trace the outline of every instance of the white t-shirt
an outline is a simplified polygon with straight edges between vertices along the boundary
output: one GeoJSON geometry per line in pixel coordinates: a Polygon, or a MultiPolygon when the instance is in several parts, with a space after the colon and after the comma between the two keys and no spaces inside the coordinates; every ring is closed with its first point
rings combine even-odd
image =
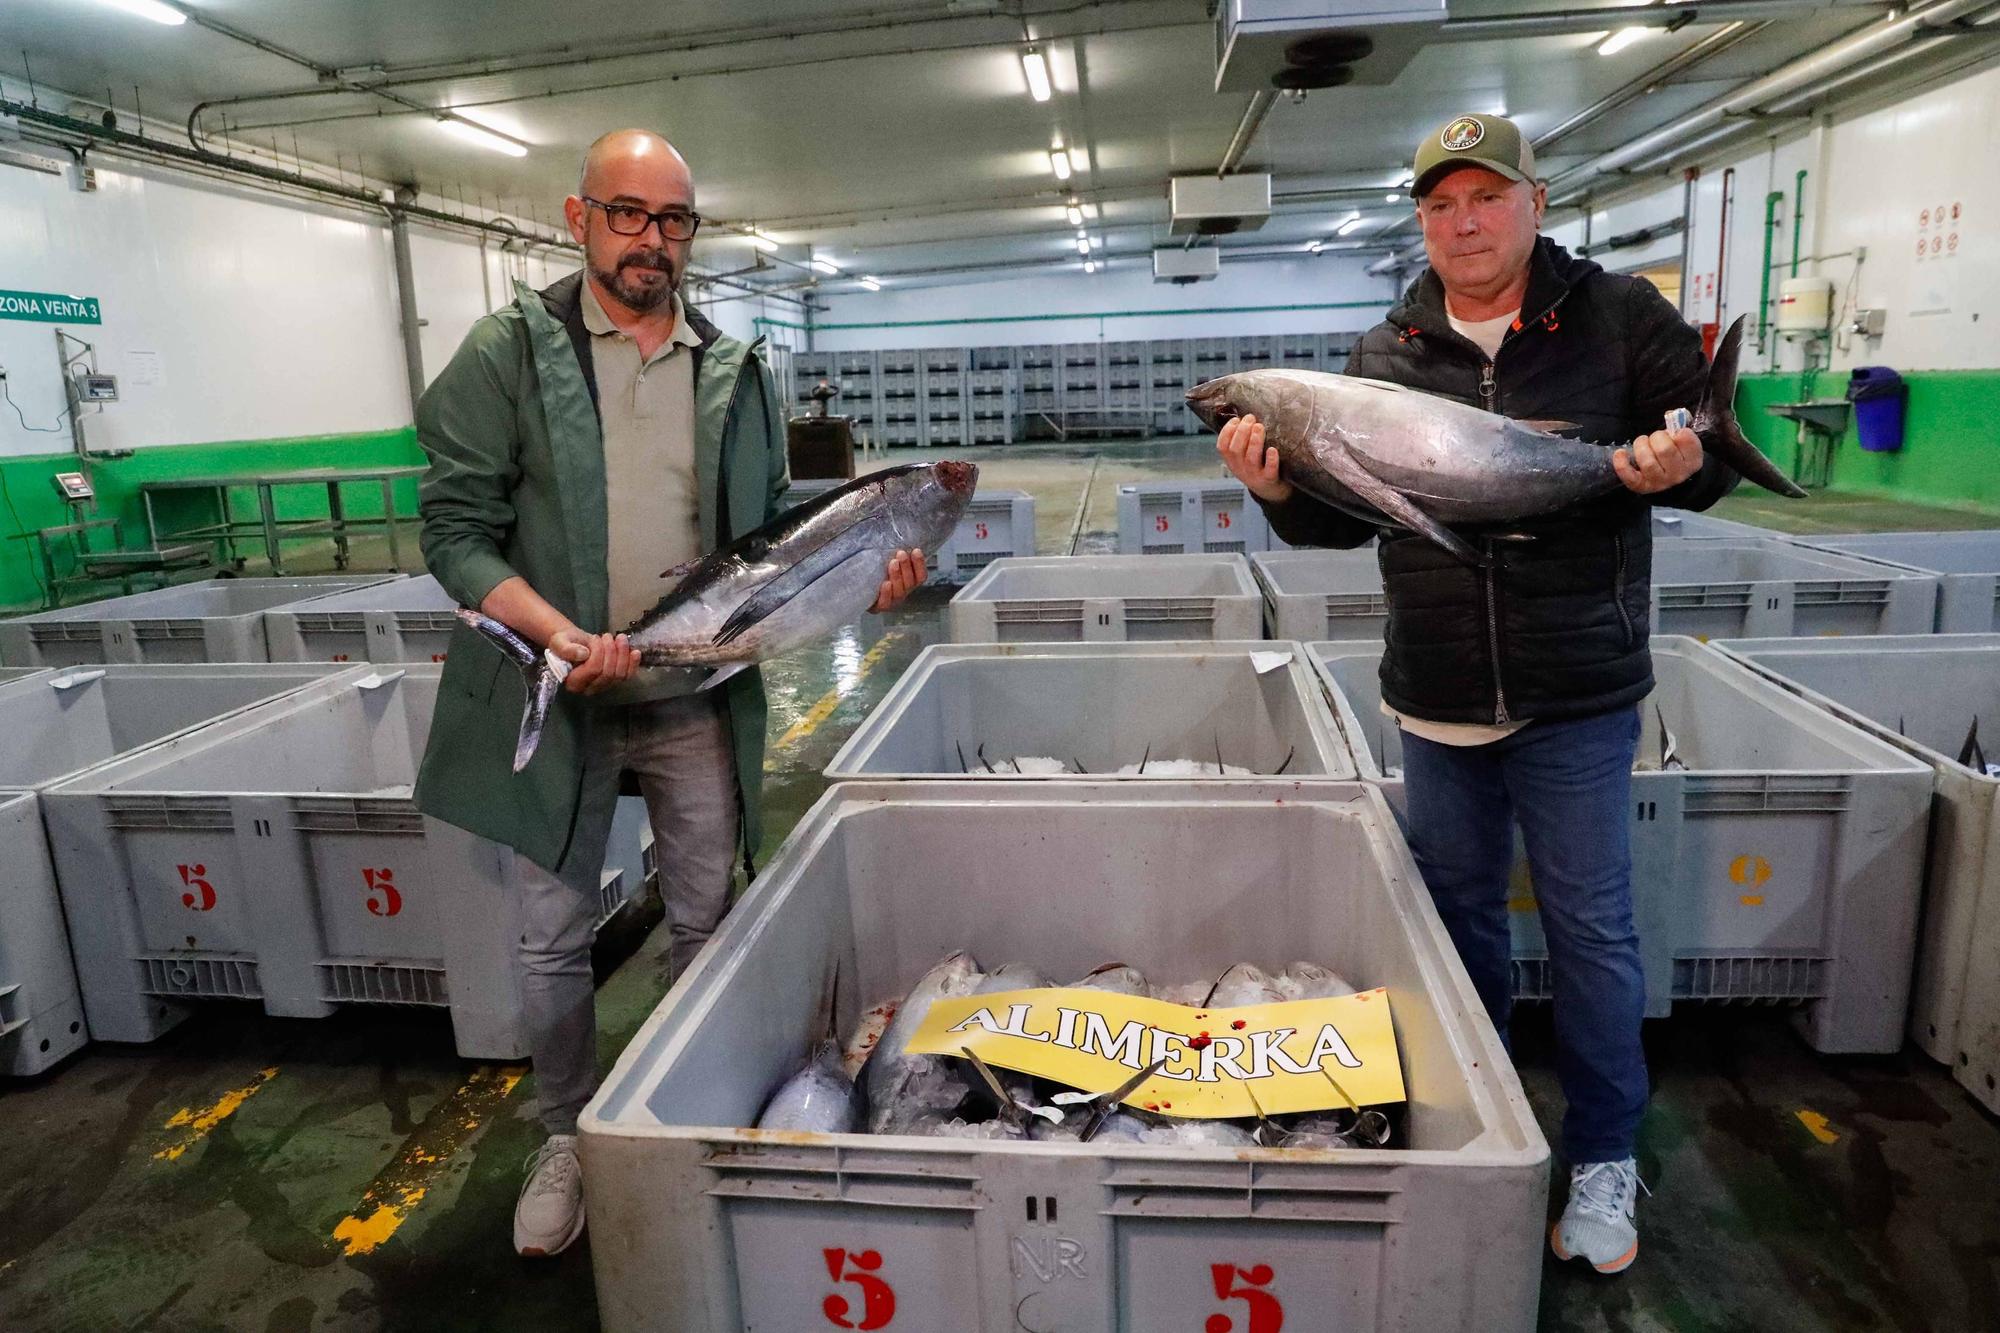
{"type": "Polygon", "coordinates": [[[1482,321],[1466,321],[1448,312],[1449,321],[1453,329],[1482,349],[1489,360],[1495,356],[1508,331],[1519,317],[1520,312],[1518,308],[1495,318],[1482,321]]]}
{"type": "MultiPolygon", "coordinates": [[[[1529,723],[1526,719],[1500,724],[1482,724],[1439,722],[1407,716],[1391,708],[1385,702],[1381,710],[1403,730],[1436,743],[1458,746],[1474,746],[1488,744],[1511,735],[1529,723]]],[[[1490,360],[1496,355],[1501,343],[1519,316],[1518,309],[1484,321],[1465,321],[1447,312],[1452,328],[1477,345],[1490,360]]]]}

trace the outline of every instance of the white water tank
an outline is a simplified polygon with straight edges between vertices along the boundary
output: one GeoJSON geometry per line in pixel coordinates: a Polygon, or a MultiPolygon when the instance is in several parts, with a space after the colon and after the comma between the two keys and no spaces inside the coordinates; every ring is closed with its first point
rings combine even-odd
{"type": "Polygon", "coordinates": [[[1789,278],[1781,284],[1774,326],[1780,334],[1792,337],[1807,337],[1824,335],[1832,322],[1833,283],[1828,278],[1789,278]]]}

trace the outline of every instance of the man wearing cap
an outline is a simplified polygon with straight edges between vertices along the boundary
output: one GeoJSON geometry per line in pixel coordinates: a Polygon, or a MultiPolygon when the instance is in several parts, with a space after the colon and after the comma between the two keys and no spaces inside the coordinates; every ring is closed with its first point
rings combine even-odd
{"type": "MultiPolygon", "coordinates": [[[[1649,1092],[1640,1036],[1645,994],[1630,888],[1630,775],[1640,728],[1637,706],[1654,685],[1648,648],[1652,504],[1702,510],[1733,488],[1737,474],[1705,453],[1691,429],[1660,429],[1669,410],[1698,404],[1707,372],[1698,335],[1648,281],[1608,272],[1537,235],[1546,204],[1530,147],[1512,121],[1493,115],[1461,115],[1424,137],[1415,155],[1413,192],[1430,266],[1351,354],[1347,374],[1398,383],[1591,440],[1631,440],[1613,459],[1625,491],[1548,518],[1492,531],[1460,530],[1492,560],[1477,570],[1406,530],[1381,528],[1379,554],[1389,612],[1381,674],[1384,710],[1401,730],[1410,843],[1441,915],[1496,1026],[1506,1035],[1512,1002],[1508,905],[1514,822],[1520,825],[1553,970],[1557,1071],[1567,1100],[1561,1142],[1572,1169],[1568,1205],[1550,1240],[1558,1258],[1582,1257],[1606,1274],[1622,1271],[1637,1257],[1635,1136],[1649,1092]]],[[[1354,548],[1379,534],[1375,526],[1294,491],[1253,416],[1226,422],[1217,449],[1266,510],[1274,531],[1293,544],[1354,548]]]]}

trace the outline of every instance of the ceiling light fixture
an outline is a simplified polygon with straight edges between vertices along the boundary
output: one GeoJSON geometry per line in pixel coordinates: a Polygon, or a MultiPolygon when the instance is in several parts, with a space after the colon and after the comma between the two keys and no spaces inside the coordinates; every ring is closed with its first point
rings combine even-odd
{"type": "Polygon", "coordinates": [[[1069,223],[1074,226],[1081,226],[1084,218],[1081,207],[1073,202],[1066,206],[1066,216],[1069,223]]]}
{"type": "Polygon", "coordinates": [[[99,0],[103,4],[131,15],[148,19],[164,25],[177,26],[184,24],[187,20],[186,14],[158,0],[99,0]]]}
{"type": "Polygon", "coordinates": [[[1047,63],[1043,54],[1033,45],[1022,51],[1021,59],[1031,96],[1035,102],[1042,103],[1050,100],[1052,91],[1047,63]]]}
{"type": "Polygon", "coordinates": [[[1612,56],[1632,45],[1653,35],[1656,30],[1649,27],[1631,26],[1616,30],[1602,40],[1597,47],[1598,53],[1603,56],[1612,56]]]}
{"type": "Polygon", "coordinates": [[[1084,271],[1088,274],[1096,273],[1098,266],[1096,261],[1087,259],[1084,264],[1084,271]]]}
{"type": "Polygon", "coordinates": [[[831,276],[837,275],[842,271],[839,265],[824,256],[814,256],[811,262],[812,268],[820,273],[831,276]]]}
{"type": "Polygon", "coordinates": [[[879,280],[871,276],[861,276],[859,280],[861,287],[872,292],[880,292],[882,285],[879,280]]]}
{"type": "Polygon", "coordinates": [[[1324,243],[1320,240],[1316,239],[1307,243],[1305,247],[1306,252],[1312,254],[1317,254],[1322,251],[1324,243]]]}
{"type": "Polygon", "coordinates": [[[1091,247],[1089,241],[1086,237],[1079,237],[1076,242],[1076,247],[1079,253],[1085,256],[1089,255],[1091,247]]]}
{"type": "Polygon", "coordinates": [[[1399,192],[1391,192],[1385,195],[1385,202],[1390,203],[1396,203],[1402,198],[1399,192]]]}
{"type": "Polygon", "coordinates": [[[771,238],[758,232],[753,231],[749,238],[753,246],[758,250],[765,253],[775,253],[779,248],[779,244],[771,238]]]}
{"type": "Polygon", "coordinates": [[[1067,153],[1061,147],[1050,150],[1049,157],[1051,167],[1058,181],[1066,181],[1070,179],[1072,172],[1071,163],[1067,153]]]}
{"type": "Polygon", "coordinates": [[[477,124],[447,111],[439,115],[437,122],[444,130],[463,140],[481,147],[513,157],[526,157],[529,146],[510,136],[477,124]]]}

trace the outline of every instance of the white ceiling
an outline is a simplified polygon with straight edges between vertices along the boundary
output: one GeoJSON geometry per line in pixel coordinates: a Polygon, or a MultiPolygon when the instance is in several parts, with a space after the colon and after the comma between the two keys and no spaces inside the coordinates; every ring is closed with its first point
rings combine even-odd
{"type": "MultiPolygon", "coordinates": [[[[1175,173],[1213,171],[1226,151],[1248,96],[1213,93],[1213,35],[1202,0],[601,0],[589,7],[505,0],[184,0],[183,7],[359,79],[393,78],[397,94],[428,107],[455,107],[532,145],[526,158],[510,158],[459,142],[425,116],[359,92],[213,106],[200,118],[211,147],[250,144],[552,226],[586,143],[620,124],[659,128],[682,148],[695,168],[700,206],[714,224],[699,244],[698,263],[720,271],[748,264],[752,253],[726,226],[760,224],[799,259],[817,248],[847,268],[905,282],[939,281],[968,271],[1078,258],[1045,151],[1058,135],[1085,159],[1070,188],[1103,208],[1095,229],[1110,252],[1138,256],[1166,238],[1165,181],[1175,173]],[[1050,53],[1056,93],[1047,105],[1030,100],[1018,56],[1024,22],[1050,53]]],[[[1713,31],[1715,24],[1699,22],[1601,58],[1588,34],[1439,43],[1422,50],[1391,86],[1334,89],[1275,105],[1243,167],[1271,171],[1281,207],[1268,227],[1227,243],[1263,250],[1326,236],[1359,205],[1370,219],[1350,240],[1362,240],[1407,211],[1375,193],[1295,205],[1285,195],[1331,187],[1393,188],[1419,134],[1462,110],[1507,110],[1534,136],[1713,31]]],[[[0,7],[0,74],[33,73],[39,85],[176,125],[203,102],[315,87],[313,71],[192,23],[164,27],[91,0],[6,0],[0,7]]],[[[1847,7],[1789,18],[1569,138],[1544,163],[1545,175],[1604,150],[1875,17],[1875,8],[1847,7]]],[[[1453,18],[1587,8],[1591,0],[1460,0],[1453,18]]],[[[777,268],[772,281],[798,281],[796,268],[777,268]]]]}

